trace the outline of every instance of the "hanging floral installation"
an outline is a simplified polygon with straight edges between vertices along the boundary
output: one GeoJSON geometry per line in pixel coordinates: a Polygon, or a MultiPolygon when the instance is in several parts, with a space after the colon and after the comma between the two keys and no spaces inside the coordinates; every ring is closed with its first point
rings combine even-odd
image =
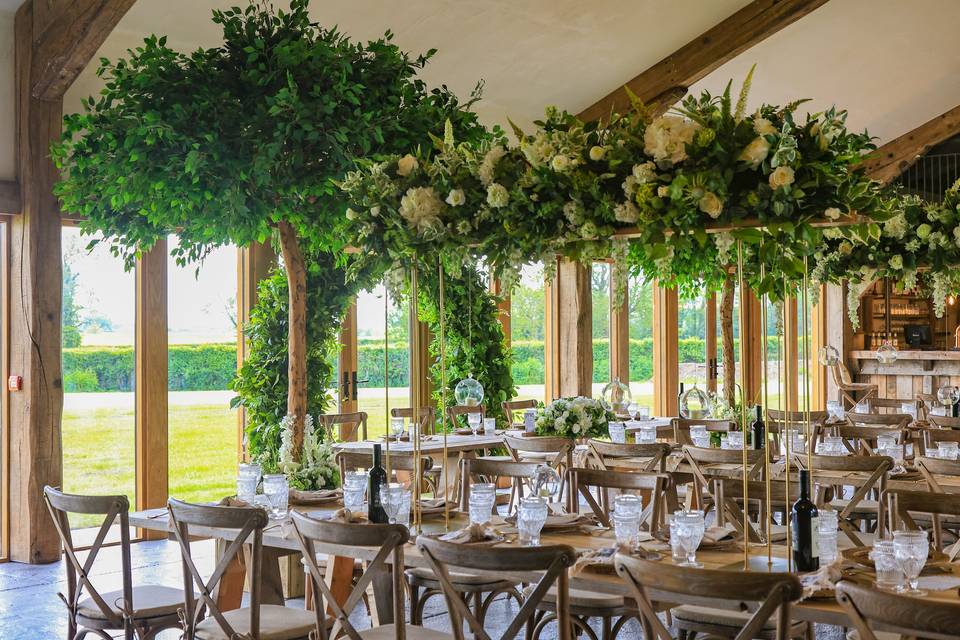
{"type": "MultiPolygon", "coordinates": [[[[470,263],[482,258],[495,274],[511,282],[520,266],[561,256],[584,261],[624,254],[630,271],[682,288],[720,287],[734,258],[734,244],[743,240],[748,280],[755,291],[779,296],[785,275],[792,284],[801,280],[804,256],[811,256],[824,237],[820,226],[844,224],[881,210],[881,185],[866,178],[858,167],[864,154],[874,149],[869,135],[846,130],[846,112],[831,109],[795,120],[800,100],[781,107],[766,104],[747,114],[748,77],[735,106],[729,88],[721,95],[689,96],[675,112],[655,118],[636,98],[627,114],[614,115],[604,124],[582,122],[571,114],[551,107],[530,135],[514,127],[517,144],[510,144],[502,129],[480,142],[458,144],[450,124],[432,146],[363,166],[340,183],[350,200],[348,235],[358,238],[366,253],[407,265],[416,256],[438,252],[470,263]],[[759,263],[765,263],[767,278],[759,278],[759,263]]],[[[872,228],[856,224],[850,234],[869,234],[872,228]]]]}

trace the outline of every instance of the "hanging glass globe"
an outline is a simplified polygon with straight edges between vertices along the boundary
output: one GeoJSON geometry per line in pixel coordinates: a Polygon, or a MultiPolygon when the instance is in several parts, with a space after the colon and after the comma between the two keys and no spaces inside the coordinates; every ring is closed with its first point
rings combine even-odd
{"type": "Polygon", "coordinates": [[[834,366],[838,364],[840,360],[840,356],[838,350],[831,345],[825,345],[819,349],[819,363],[824,366],[834,366]]]}
{"type": "Polygon", "coordinates": [[[560,490],[561,483],[559,475],[557,471],[548,465],[542,464],[537,466],[531,480],[531,484],[532,488],[531,495],[537,497],[542,497],[553,498],[557,496],[560,490]]]}
{"type": "Polygon", "coordinates": [[[602,399],[607,408],[614,412],[617,415],[626,415],[630,404],[632,400],[632,395],[629,386],[620,381],[619,377],[614,377],[604,388],[602,392],[602,399]]]}
{"type": "Polygon", "coordinates": [[[686,391],[680,396],[679,403],[679,410],[681,418],[690,419],[705,419],[711,417],[713,405],[708,393],[699,389],[695,383],[691,388],[686,391]]]}
{"type": "Polygon", "coordinates": [[[471,375],[463,379],[455,386],[455,398],[458,405],[465,406],[476,406],[480,405],[484,397],[484,391],[483,386],[471,375]]]}
{"type": "Polygon", "coordinates": [[[898,351],[889,340],[884,340],[875,353],[877,360],[880,364],[891,364],[897,361],[898,355],[898,351]]]}

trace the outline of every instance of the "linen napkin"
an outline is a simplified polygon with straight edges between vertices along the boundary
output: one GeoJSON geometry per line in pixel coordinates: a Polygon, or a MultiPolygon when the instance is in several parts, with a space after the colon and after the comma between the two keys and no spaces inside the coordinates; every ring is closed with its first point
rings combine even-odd
{"type": "Polygon", "coordinates": [[[737,534],[735,526],[730,525],[723,526],[713,526],[706,528],[702,539],[701,544],[707,544],[714,545],[723,542],[734,540],[737,534]]]}
{"type": "Polygon", "coordinates": [[[228,496],[223,498],[218,502],[218,506],[244,507],[248,507],[255,506],[234,496],[228,496]]]}
{"type": "Polygon", "coordinates": [[[358,523],[367,522],[367,516],[361,512],[353,512],[345,507],[334,512],[330,518],[331,521],[335,521],[347,523],[358,523]]]}
{"type": "Polygon", "coordinates": [[[442,535],[438,538],[443,541],[464,544],[486,542],[500,541],[503,537],[487,524],[472,523],[466,527],[442,535]]]}
{"type": "Polygon", "coordinates": [[[799,575],[802,587],[802,592],[801,601],[812,597],[823,591],[832,591],[837,583],[842,577],[842,559],[838,557],[833,563],[821,567],[815,572],[799,575]]]}
{"type": "Polygon", "coordinates": [[[297,505],[323,504],[333,502],[340,498],[342,492],[338,489],[327,489],[308,491],[303,491],[295,489],[289,489],[289,503],[297,505]]]}

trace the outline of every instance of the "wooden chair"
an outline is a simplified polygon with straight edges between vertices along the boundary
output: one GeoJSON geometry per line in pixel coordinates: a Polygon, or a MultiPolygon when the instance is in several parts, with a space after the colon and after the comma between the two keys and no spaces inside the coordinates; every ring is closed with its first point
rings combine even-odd
{"type": "Polygon", "coordinates": [[[918,405],[918,409],[917,420],[929,420],[931,414],[930,413],[933,408],[942,406],[937,398],[936,394],[921,393],[917,392],[914,397],[918,405]]]}
{"type": "MultiPolygon", "coordinates": [[[[431,406],[419,408],[419,417],[416,423],[421,429],[422,435],[433,435],[436,431],[436,412],[435,408],[431,406]]],[[[392,408],[390,411],[392,417],[401,417],[412,421],[413,417],[413,408],[405,407],[407,408],[392,408]]]]}
{"type": "MultiPolygon", "coordinates": [[[[433,462],[429,456],[422,456],[420,469],[416,471],[414,455],[408,451],[400,453],[396,452],[390,452],[390,466],[391,472],[403,471],[409,473],[413,476],[424,478],[429,482],[428,472],[432,468],[433,462]]],[[[349,450],[341,450],[336,456],[340,468],[341,478],[345,477],[346,471],[369,470],[373,463],[373,454],[369,452],[349,450]]],[[[386,456],[383,463],[386,469],[386,456]]]]}
{"type": "Polygon", "coordinates": [[[942,429],[953,429],[960,430],[960,417],[956,418],[949,416],[944,416],[930,415],[928,418],[929,423],[932,425],[942,429]]]}
{"type": "Polygon", "coordinates": [[[170,498],[168,505],[174,536],[180,546],[186,595],[183,605],[184,635],[185,640],[223,640],[246,636],[253,640],[303,640],[317,630],[318,615],[303,609],[261,603],[262,568],[262,532],[268,521],[266,512],[259,508],[191,504],[170,498]],[[228,567],[243,550],[244,545],[249,545],[249,571],[250,597],[248,606],[229,611],[221,611],[217,603],[218,586],[228,567]],[[193,560],[190,541],[194,538],[190,532],[190,526],[238,531],[224,551],[208,581],[202,577],[193,560]],[[194,586],[200,592],[196,596],[193,590],[194,586]]]}
{"type": "Polygon", "coordinates": [[[853,382],[852,377],[849,370],[843,362],[838,362],[830,366],[832,376],[837,387],[840,392],[842,400],[844,404],[844,409],[851,409],[860,402],[877,394],[878,390],[878,386],[870,383],[861,383],[853,382]],[[864,394],[858,398],[857,393],[864,394]]]}
{"type": "Polygon", "coordinates": [[[368,439],[368,413],[360,412],[333,414],[326,414],[318,416],[318,420],[321,425],[332,433],[334,427],[338,427],[337,440],[341,442],[352,441],[356,441],[359,435],[359,439],[364,441],[368,439]]]}
{"type": "MultiPolygon", "coordinates": [[[[718,527],[726,524],[726,518],[732,516],[734,525],[741,534],[749,534],[742,530],[742,522],[737,521],[736,516],[742,512],[732,497],[721,503],[711,492],[711,480],[717,477],[742,478],[743,450],[703,448],[687,445],[683,447],[684,459],[690,467],[693,478],[693,499],[698,508],[709,510],[711,502],[716,507],[718,527]],[[721,471],[716,469],[716,465],[730,465],[730,469],[721,471]]],[[[763,479],[764,465],[764,450],[747,450],[748,480],[763,479]]]]}
{"type": "Polygon", "coordinates": [[[708,432],[728,432],[736,428],[735,423],[729,420],[711,419],[695,419],[673,418],[672,423],[674,434],[673,438],[674,442],[680,445],[693,445],[690,435],[690,427],[694,425],[701,425],[705,426],[708,432]]]}
{"type": "MultiPolygon", "coordinates": [[[[855,547],[864,546],[863,532],[858,530],[855,522],[876,518],[878,534],[882,534],[885,517],[885,506],[882,500],[878,500],[876,505],[864,504],[865,500],[871,492],[876,492],[879,497],[885,491],[888,473],[893,465],[892,459],[886,456],[827,456],[813,455],[810,459],[812,468],[811,475],[819,486],[816,496],[817,505],[823,507],[827,501],[825,497],[828,493],[825,488],[844,484],[844,478],[854,475],[861,475],[851,499],[847,500],[832,499],[829,503],[839,510],[838,517],[839,527],[855,547]],[[825,481],[819,475],[822,471],[834,475],[838,479],[825,481]]],[[[801,468],[808,468],[808,457],[804,455],[794,455],[794,463],[801,468]]]]}
{"type": "Polygon", "coordinates": [[[879,640],[875,632],[879,629],[911,638],[923,638],[931,640],[956,640],[960,615],[960,603],[909,597],[847,581],[841,581],[836,586],[836,598],[857,630],[860,640],[879,640]]]}
{"type": "MultiPolygon", "coordinates": [[[[618,460],[621,465],[627,460],[639,463],[639,471],[666,472],[666,461],[671,451],[670,445],[665,443],[646,443],[642,444],[630,443],[621,444],[592,439],[588,441],[589,451],[589,462],[600,469],[618,468],[618,460]]],[[[634,464],[630,468],[637,468],[634,464]]]]}
{"type": "Polygon", "coordinates": [[[636,471],[624,472],[574,467],[568,471],[570,491],[576,497],[573,501],[574,512],[579,512],[579,498],[582,497],[593,512],[602,526],[612,527],[609,517],[611,504],[610,489],[620,492],[639,492],[648,496],[647,503],[641,514],[641,526],[655,535],[666,523],[666,515],[678,509],[679,505],[672,476],[665,473],[636,471]],[[595,498],[591,490],[595,490],[599,495],[599,500],[595,498]]]}
{"type": "Polygon", "coordinates": [[[877,439],[881,436],[891,436],[896,438],[897,442],[901,447],[901,454],[905,456],[906,452],[906,446],[911,440],[909,432],[906,428],[899,426],[888,427],[870,426],[859,423],[852,424],[838,424],[828,428],[837,436],[842,438],[844,446],[851,454],[869,456],[878,454],[877,447],[877,439]]]}
{"type": "Polygon", "coordinates": [[[485,414],[485,408],[483,404],[473,406],[457,405],[447,407],[446,411],[448,423],[453,429],[455,429],[468,425],[460,423],[459,418],[470,414],[480,414],[481,422],[485,414]]]}
{"type": "Polygon", "coordinates": [[[110,638],[106,631],[123,631],[125,640],[136,638],[147,640],[154,637],[163,630],[181,627],[178,612],[184,601],[183,590],[156,585],[133,586],[128,516],[129,502],[125,496],[89,496],[66,494],[47,485],[44,489],[44,500],[62,544],[65,558],[67,594],[58,594],[68,608],[68,639],[81,638],[89,634],[110,638]],[[121,589],[102,593],[94,587],[90,574],[107,535],[118,519],[121,539],[121,589]],[[104,519],[85,558],[82,563],[73,544],[68,513],[104,515],[104,519]]]}
{"type": "MultiPolygon", "coordinates": [[[[399,569],[404,566],[404,545],[409,541],[409,532],[404,525],[346,523],[315,519],[294,510],[291,515],[295,537],[300,547],[311,586],[313,609],[317,622],[319,640],[335,639],[345,635],[352,640],[411,637],[440,640],[451,636],[420,627],[415,630],[407,628],[405,622],[404,589],[402,573],[399,569]],[[316,543],[367,548],[373,557],[353,584],[350,592],[344,600],[334,596],[317,561],[316,543]],[[350,621],[350,615],[362,600],[376,577],[385,573],[391,576],[393,622],[368,629],[358,631],[350,621]],[[333,614],[332,627],[328,629],[323,613],[328,610],[333,614]]],[[[378,593],[378,597],[386,594],[378,593]]]]}
{"type": "Polygon", "coordinates": [[[516,462],[539,462],[547,465],[557,471],[561,479],[561,495],[565,489],[566,475],[566,470],[573,466],[574,441],[566,438],[550,436],[540,437],[517,437],[505,436],[504,441],[510,455],[516,462]]]}
{"type": "Polygon", "coordinates": [[[888,490],[883,495],[881,499],[887,502],[888,507],[890,532],[901,529],[912,530],[920,530],[914,514],[923,514],[932,516],[933,545],[936,550],[946,552],[952,562],[960,553],[960,540],[947,549],[944,548],[943,529],[941,521],[942,517],[952,518],[955,524],[960,518],[960,494],[951,494],[933,493],[924,491],[888,490]]]}
{"type": "MultiPolygon", "coordinates": [[[[774,523],[773,514],[778,513],[784,514],[789,512],[793,504],[799,496],[799,482],[791,481],[789,494],[782,479],[772,479],[769,483],[771,510],[768,514],[766,508],[767,481],[755,480],[748,481],[747,496],[751,502],[756,501],[758,505],[757,512],[759,516],[756,524],[748,518],[751,541],[766,541],[766,520],[770,520],[772,537],[775,542],[785,539],[786,527],[774,523]]],[[[742,480],[733,478],[714,478],[712,482],[711,492],[719,502],[730,505],[743,502],[744,496],[742,480]]],[[[742,526],[743,518],[743,509],[740,513],[731,519],[742,526]]]]}
{"type": "Polygon", "coordinates": [[[521,400],[505,401],[501,403],[502,410],[508,424],[508,428],[524,430],[525,426],[522,420],[518,422],[516,419],[516,413],[528,409],[536,409],[538,406],[538,401],[531,399],[526,400],[521,400]]]}
{"type": "Polygon", "coordinates": [[[523,604],[501,637],[512,640],[526,625],[529,638],[536,639],[547,624],[554,620],[561,621],[556,635],[560,640],[573,640],[572,627],[578,623],[572,616],[570,606],[569,571],[577,557],[576,550],[566,545],[549,545],[534,547],[486,547],[445,542],[428,536],[418,536],[416,543],[429,567],[439,581],[448,605],[454,637],[458,640],[464,640],[463,625],[465,620],[474,637],[480,640],[492,640],[481,621],[473,614],[461,598],[450,577],[450,571],[465,571],[469,573],[501,573],[506,568],[519,572],[544,572],[540,580],[529,588],[523,604]],[[549,600],[554,613],[537,616],[539,609],[548,605],[549,600]]]}
{"type": "MultiPolygon", "coordinates": [[[[780,451],[782,437],[782,433],[786,430],[794,429],[805,435],[807,415],[805,411],[788,411],[768,409],[766,420],[767,433],[772,435],[772,443],[768,443],[768,447],[775,451],[780,451]]],[[[813,446],[820,440],[828,416],[826,411],[810,411],[811,430],[813,446]]]]}
{"type": "Polygon", "coordinates": [[[781,640],[805,637],[808,624],[791,622],[791,604],[802,596],[802,588],[798,578],[792,574],[688,568],[619,554],[614,559],[616,571],[625,581],[640,611],[647,640],[672,640],[673,636],[658,616],[654,602],[683,603],[671,610],[682,640],[692,633],[701,633],[739,640],[766,638],[781,640]]]}
{"type": "MultiPolygon", "coordinates": [[[[910,426],[913,422],[913,418],[909,414],[897,413],[880,414],[876,413],[865,414],[854,412],[846,412],[847,421],[854,427],[859,427],[865,430],[873,429],[900,430],[901,434],[897,435],[898,441],[903,447],[902,456],[906,457],[906,445],[913,442],[921,455],[924,451],[923,438],[917,438],[915,443],[910,426]]],[[[875,438],[865,440],[875,442],[875,438]]],[[[837,428],[843,428],[842,424],[837,428]]],[[[875,432],[880,435],[880,431],[875,432]]]]}

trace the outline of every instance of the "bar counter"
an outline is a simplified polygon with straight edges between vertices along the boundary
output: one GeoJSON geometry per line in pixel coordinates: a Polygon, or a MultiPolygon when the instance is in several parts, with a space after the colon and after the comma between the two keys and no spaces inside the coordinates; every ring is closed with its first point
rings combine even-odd
{"type": "Polygon", "coordinates": [[[849,359],[858,382],[866,382],[878,385],[878,395],[882,398],[890,398],[913,399],[916,393],[935,393],[938,388],[946,383],[960,386],[960,350],[900,350],[895,362],[887,364],[879,363],[874,350],[854,350],[849,353],[849,359]]]}

